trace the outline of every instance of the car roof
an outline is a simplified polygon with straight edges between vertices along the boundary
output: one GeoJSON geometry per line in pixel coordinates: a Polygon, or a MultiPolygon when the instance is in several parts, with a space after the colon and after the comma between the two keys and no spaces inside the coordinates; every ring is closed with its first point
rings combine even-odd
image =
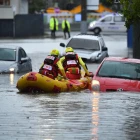
{"type": "Polygon", "coordinates": [[[0,45],[0,48],[6,48],[11,49],[15,49],[22,48],[20,46],[10,45],[5,44],[7,45],[2,44],[4,45],[0,45]]]}
{"type": "Polygon", "coordinates": [[[140,63],[140,59],[131,58],[125,57],[107,57],[103,60],[106,61],[106,60],[111,61],[115,61],[126,62],[139,63],[140,63]]]}
{"type": "Polygon", "coordinates": [[[108,14],[103,17],[112,16],[124,16],[122,14],[118,13],[110,13],[112,14],[108,14]]]}
{"type": "Polygon", "coordinates": [[[92,34],[79,34],[72,37],[73,38],[77,38],[84,39],[88,39],[99,40],[100,37],[101,39],[101,36],[92,34]]]}

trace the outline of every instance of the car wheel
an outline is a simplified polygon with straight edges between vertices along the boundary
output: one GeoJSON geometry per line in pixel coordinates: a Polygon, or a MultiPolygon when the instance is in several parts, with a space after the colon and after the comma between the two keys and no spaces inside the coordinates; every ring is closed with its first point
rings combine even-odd
{"type": "Polygon", "coordinates": [[[100,34],[101,30],[100,28],[96,28],[93,30],[94,34],[98,34],[96,35],[100,34]]]}

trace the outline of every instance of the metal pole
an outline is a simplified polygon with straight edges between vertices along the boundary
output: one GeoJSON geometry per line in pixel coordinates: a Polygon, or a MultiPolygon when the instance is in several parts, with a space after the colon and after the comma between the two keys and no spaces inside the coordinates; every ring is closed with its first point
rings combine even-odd
{"type": "Polygon", "coordinates": [[[81,14],[82,18],[81,25],[80,31],[81,29],[81,33],[87,33],[87,0],[81,0],[81,14]]]}

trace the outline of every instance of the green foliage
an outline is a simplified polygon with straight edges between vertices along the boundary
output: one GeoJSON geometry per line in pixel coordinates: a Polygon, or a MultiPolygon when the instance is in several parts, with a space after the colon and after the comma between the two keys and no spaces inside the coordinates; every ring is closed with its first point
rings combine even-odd
{"type": "MultiPolygon", "coordinates": [[[[120,0],[120,4],[123,6],[122,13],[126,19],[125,25],[128,29],[130,26],[130,25],[134,24],[140,21],[140,0],[120,0]]],[[[111,3],[114,3],[114,0],[107,0],[111,3]]]]}
{"type": "Polygon", "coordinates": [[[99,2],[108,7],[111,7],[112,5],[109,1],[105,0],[99,0],[99,2]]]}
{"type": "Polygon", "coordinates": [[[29,13],[34,13],[36,11],[41,12],[39,11],[46,8],[46,0],[32,0],[29,4],[29,13]]]}

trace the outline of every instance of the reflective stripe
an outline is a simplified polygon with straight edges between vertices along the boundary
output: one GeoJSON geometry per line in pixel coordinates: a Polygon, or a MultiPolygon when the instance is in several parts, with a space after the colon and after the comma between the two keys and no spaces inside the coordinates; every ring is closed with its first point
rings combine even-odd
{"type": "Polygon", "coordinates": [[[43,68],[48,70],[52,70],[52,66],[48,65],[45,64],[43,67],[43,68]]]}
{"type": "Polygon", "coordinates": [[[68,62],[67,60],[67,65],[76,64],[77,64],[75,60],[69,60],[68,62]]]}
{"type": "Polygon", "coordinates": [[[56,58],[53,56],[47,56],[46,58],[53,60],[56,58]]]}

